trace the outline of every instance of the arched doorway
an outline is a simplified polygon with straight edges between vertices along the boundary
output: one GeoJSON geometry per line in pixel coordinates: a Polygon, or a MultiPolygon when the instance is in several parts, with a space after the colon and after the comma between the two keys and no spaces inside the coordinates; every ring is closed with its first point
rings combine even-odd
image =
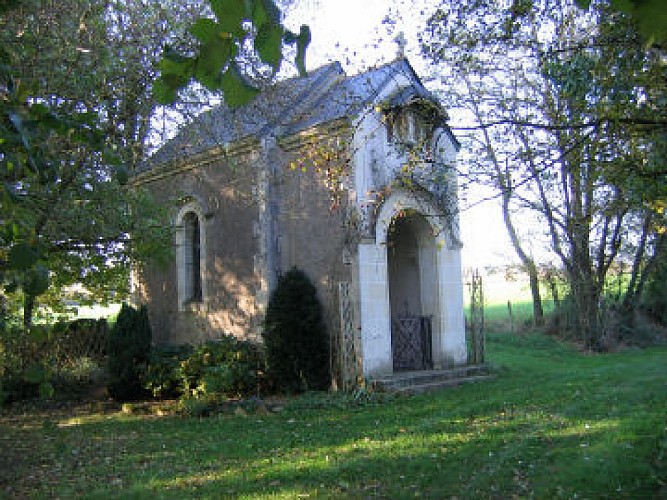
{"type": "Polygon", "coordinates": [[[391,221],[387,236],[387,255],[391,325],[392,358],[394,371],[422,370],[433,368],[433,323],[438,317],[439,294],[437,266],[436,240],[431,226],[424,216],[413,210],[403,210],[391,221]]]}
{"type": "MultiPolygon", "coordinates": [[[[374,238],[361,240],[358,247],[358,278],[362,357],[364,377],[376,377],[411,369],[401,363],[394,363],[394,351],[400,351],[398,344],[392,341],[392,320],[404,310],[407,297],[409,311],[420,317],[430,318],[432,330],[430,351],[434,370],[465,364],[467,357],[465,334],[460,248],[442,212],[425,196],[415,192],[396,189],[384,200],[375,217],[374,238]],[[419,301],[414,300],[407,290],[419,290],[419,301]],[[411,278],[401,278],[411,270],[411,278]],[[409,252],[401,252],[403,246],[409,252]],[[413,258],[402,257],[404,253],[413,258]]],[[[421,352],[429,354],[428,347],[421,352]]]]}

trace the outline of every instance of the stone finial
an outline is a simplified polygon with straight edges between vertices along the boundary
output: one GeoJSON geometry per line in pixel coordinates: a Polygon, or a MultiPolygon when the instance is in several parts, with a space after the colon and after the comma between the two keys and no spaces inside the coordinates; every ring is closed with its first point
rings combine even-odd
{"type": "Polygon", "coordinates": [[[405,57],[405,49],[407,45],[407,39],[402,31],[393,39],[397,45],[397,51],[396,58],[401,59],[405,57]]]}

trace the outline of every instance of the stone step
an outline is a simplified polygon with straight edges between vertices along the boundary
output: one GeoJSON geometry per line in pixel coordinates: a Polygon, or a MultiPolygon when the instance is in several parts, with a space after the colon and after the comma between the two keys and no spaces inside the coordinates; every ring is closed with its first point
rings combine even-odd
{"type": "Polygon", "coordinates": [[[490,375],[481,375],[454,379],[450,379],[422,384],[399,387],[390,391],[396,394],[418,394],[430,392],[433,392],[447,388],[455,387],[463,384],[479,382],[495,378],[495,375],[488,374],[490,375]]]}
{"type": "Polygon", "coordinates": [[[428,390],[432,387],[433,389],[455,385],[459,385],[468,381],[472,382],[489,378],[489,367],[486,365],[470,365],[442,370],[429,370],[405,372],[399,372],[385,377],[381,377],[373,380],[373,386],[377,391],[394,392],[424,392],[428,390]],[[423,388],[424,390],[411,390],[411,388],[423,388]]]}

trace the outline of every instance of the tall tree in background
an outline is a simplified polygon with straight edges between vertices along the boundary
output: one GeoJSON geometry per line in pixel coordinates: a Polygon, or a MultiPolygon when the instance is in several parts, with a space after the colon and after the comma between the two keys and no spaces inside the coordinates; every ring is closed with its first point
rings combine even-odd
{"type": "MultiPolygon", "coordinates": [[[[285,46],[294,45],[296,65],[304,69],[306,48],[310,35],[306,26],[297,35],[282,28],[280,11],[272,0],[176,0],[164,2],[153,0],[65,0],[61,2],[18,0],[0,5],[0,176],[3,182],[0,239],[0,280],[10,296],[22,292],[24,324],[31,324],[36,298],[49,290],[56,305],[67,285],[83,284],[93,300],[119,299],[127,292],[129,264],[165,256],[170,247],[170,227],[164,215],[140,189],[126,187],[127,180],[155,143],[160,101],[171,103],[193,78],[213,93],[222,92],[230,105],[252,97],[258,91],[245,83],[256,67],[267,66],[271,78],[279,68],[285,46]]],[[[178,112],[193,113],[202,110],[201,88],[191,89],[194,101],[183,100],[169,111],[169,119],[178,122],[178,112]]]]}
{"type": "Polygon", "coordinates": [[[566,271],[575,310],[575,330],[590,347],[597,347],[603,334],[600,306],[607,277],[613,263],[622,256],[631,262],[633,278],[625,298],[641,293],[641,284],[664,237],[664,207],[660,210],[660,200],[664,200],[664,139],[666,119],[664,66],[655,50],[647,49],[632,21],[603,2],[594,2],[589,11],[583,11],[570,2],[514,1],[509,8],[490,1],[463,3],[446,1],[431,19],[422,46],[443,76],[443,84],[451,91],[447,97],[449,106],[462,108],[471,121],[469,172],[477,179],[485,179],[501,196],[505,222],[512,241],[531,278],[534,300],[539,300],[534,262],[523,247],[525,235],[515,219],[529,214],[544,228],[552,251],[566,271]]]}
{"type": "Polygon", "coordinates": [[[1,151],[3,188],[2,209],[2,280],[11,296],[22,290],[23,323],[30,325],[37,295],[53,299],[51,306],[60,301],[64,287],[77,283],[84,284],[90,300],[106,301],[126,295],[129,262],[162,255],[169,249],[169,224],[144,193],[126,186],[128,176],[143,156],[155,106],[151,85],[165,38],[182,36],[185,27],[178,32],[174,11],[190,17],[192,12],[162,7],[154,2],[95,2],[68,0],[59,3],[24,1],[2,12],[2,116],[3,122],[1,151]]]}

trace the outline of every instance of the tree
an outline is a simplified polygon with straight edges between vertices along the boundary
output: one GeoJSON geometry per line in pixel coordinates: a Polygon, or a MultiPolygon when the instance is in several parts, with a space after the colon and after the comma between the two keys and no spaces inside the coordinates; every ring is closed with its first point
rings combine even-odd
{"type": "Polygon", "coordinates": [[[661,136],[664,132],[664,73],[657,54],[645,48],[632,22],[626,16],[610,11],[604,2],[596,2],[588,13],[567,2],[513,2],[509,10],[490,1],[467,4],[446,1],[429,22],[429,36],[424,38],[424,51],[439,67],[448,66],[446,83],[452,86],[448,101],[465,109],[472,120],[470,173],[494,186],[502,199],[505,221],[519,255],[530,274],[530,261],[521,247],[520,235],[513,217],[530,213],[544,229],[552,251],[566,270],[571,295],[577,311],[575,329],[589,346],[598,347],[602,331],[600,306],[607,275],[614,261],[626,253],[633,255],[633,272],[642,273],[655,253],[651,250],[659,238],[654,225],[665,221],[654,202],[665,194],[664,187],[647,191],[643,189],[648,179],[659,180],[661,136]]]}
{"type": "MultiPolygon", "coordinates": [[[[172,58],[177,52],[190,53],[192,75],[214,90],[234,91],[242,73],[231,85],[223,78],[216,81],[212,62],[221,62],[219,50],[225,33],[233,35],[236,59],[225,62],[239,65],[254,53],[276,71],[282,57],[283,41],[297,44],[297,59],[303,66],[308,35],[306,27],[299,36],[284,31],[279,20],[280,12],[271,1],[211,0],[211,11],[218,16],[217,22],[199,19],[187,37],[187,26],[201,11],[201,3],[184,0],[167,2],[75,0],[53,3],[27,0],[3,4],[0,13],[4,31],[0,34],[3,84],[0,88],[0,175],[3,181],[2,216],[0,236],[0,277],[8,293],[23,293],[23,324],[30,325],[37,295],[57,306],[64,288],[81,282],[92,300],[120,299],[127,293],[129,264],[166,256],[170,247],[170,228],[165,216],[140,189],[125,184],[150,149],[159,107],[154,95],[164,97],[165,78],[171,83],[169,68],[181,67],[172,58]],[[254,48],[241,50],[251,33],[254,37],[254,48]],[[171,47],[160,64],[163,45],[171,47]],[[153,85],[160,69],[161,79],[153,85]],[[255,28],[248,31],[246,20],[255,28]]],[[[185,111],[202,109],[197,102],[185,111]]]]}
{"type": "MultiPolygon", "coordinates": [[[[610,0],[610,8],[624,13],[636,20],[640,32],[645,39],[651,44],[664,44],[667,40],[667,13],[665,10],[663,2],[659,0],[610,0]]],[[[588,9],[591,5],[591,0],[576,0],[576,4],[583,9],[588,9]]]]}
{"type": "Polygon", "coordinates": [[[144,193],[126,188],[128,172],[137,162],[134,152],[141,150],[146,133],[137,130],[136,124],[148,118],[153,108],[143,110],[143,115],[127,108],[140,100],[139,93],[151,95],[148,84],[141,88],[117,85],[124,76],[113,72],[121,66],[131,73],[136,66],[125,56],[125,66],[109,45],[108,4],[70,0],[59,4],[21,3],[13,10],[3,10],[3,76],[1,170],[3,185],[3,230],[0,238],[2,279],[8,293],[23,292],[23,323],[30,326],[36,298],[48,290],[59,291],[75,283],[84,283],[94,299],[103,300],[114,294],[126,294],[130,259],[164,254],[169,236],[168,224],[144,193]]]}

